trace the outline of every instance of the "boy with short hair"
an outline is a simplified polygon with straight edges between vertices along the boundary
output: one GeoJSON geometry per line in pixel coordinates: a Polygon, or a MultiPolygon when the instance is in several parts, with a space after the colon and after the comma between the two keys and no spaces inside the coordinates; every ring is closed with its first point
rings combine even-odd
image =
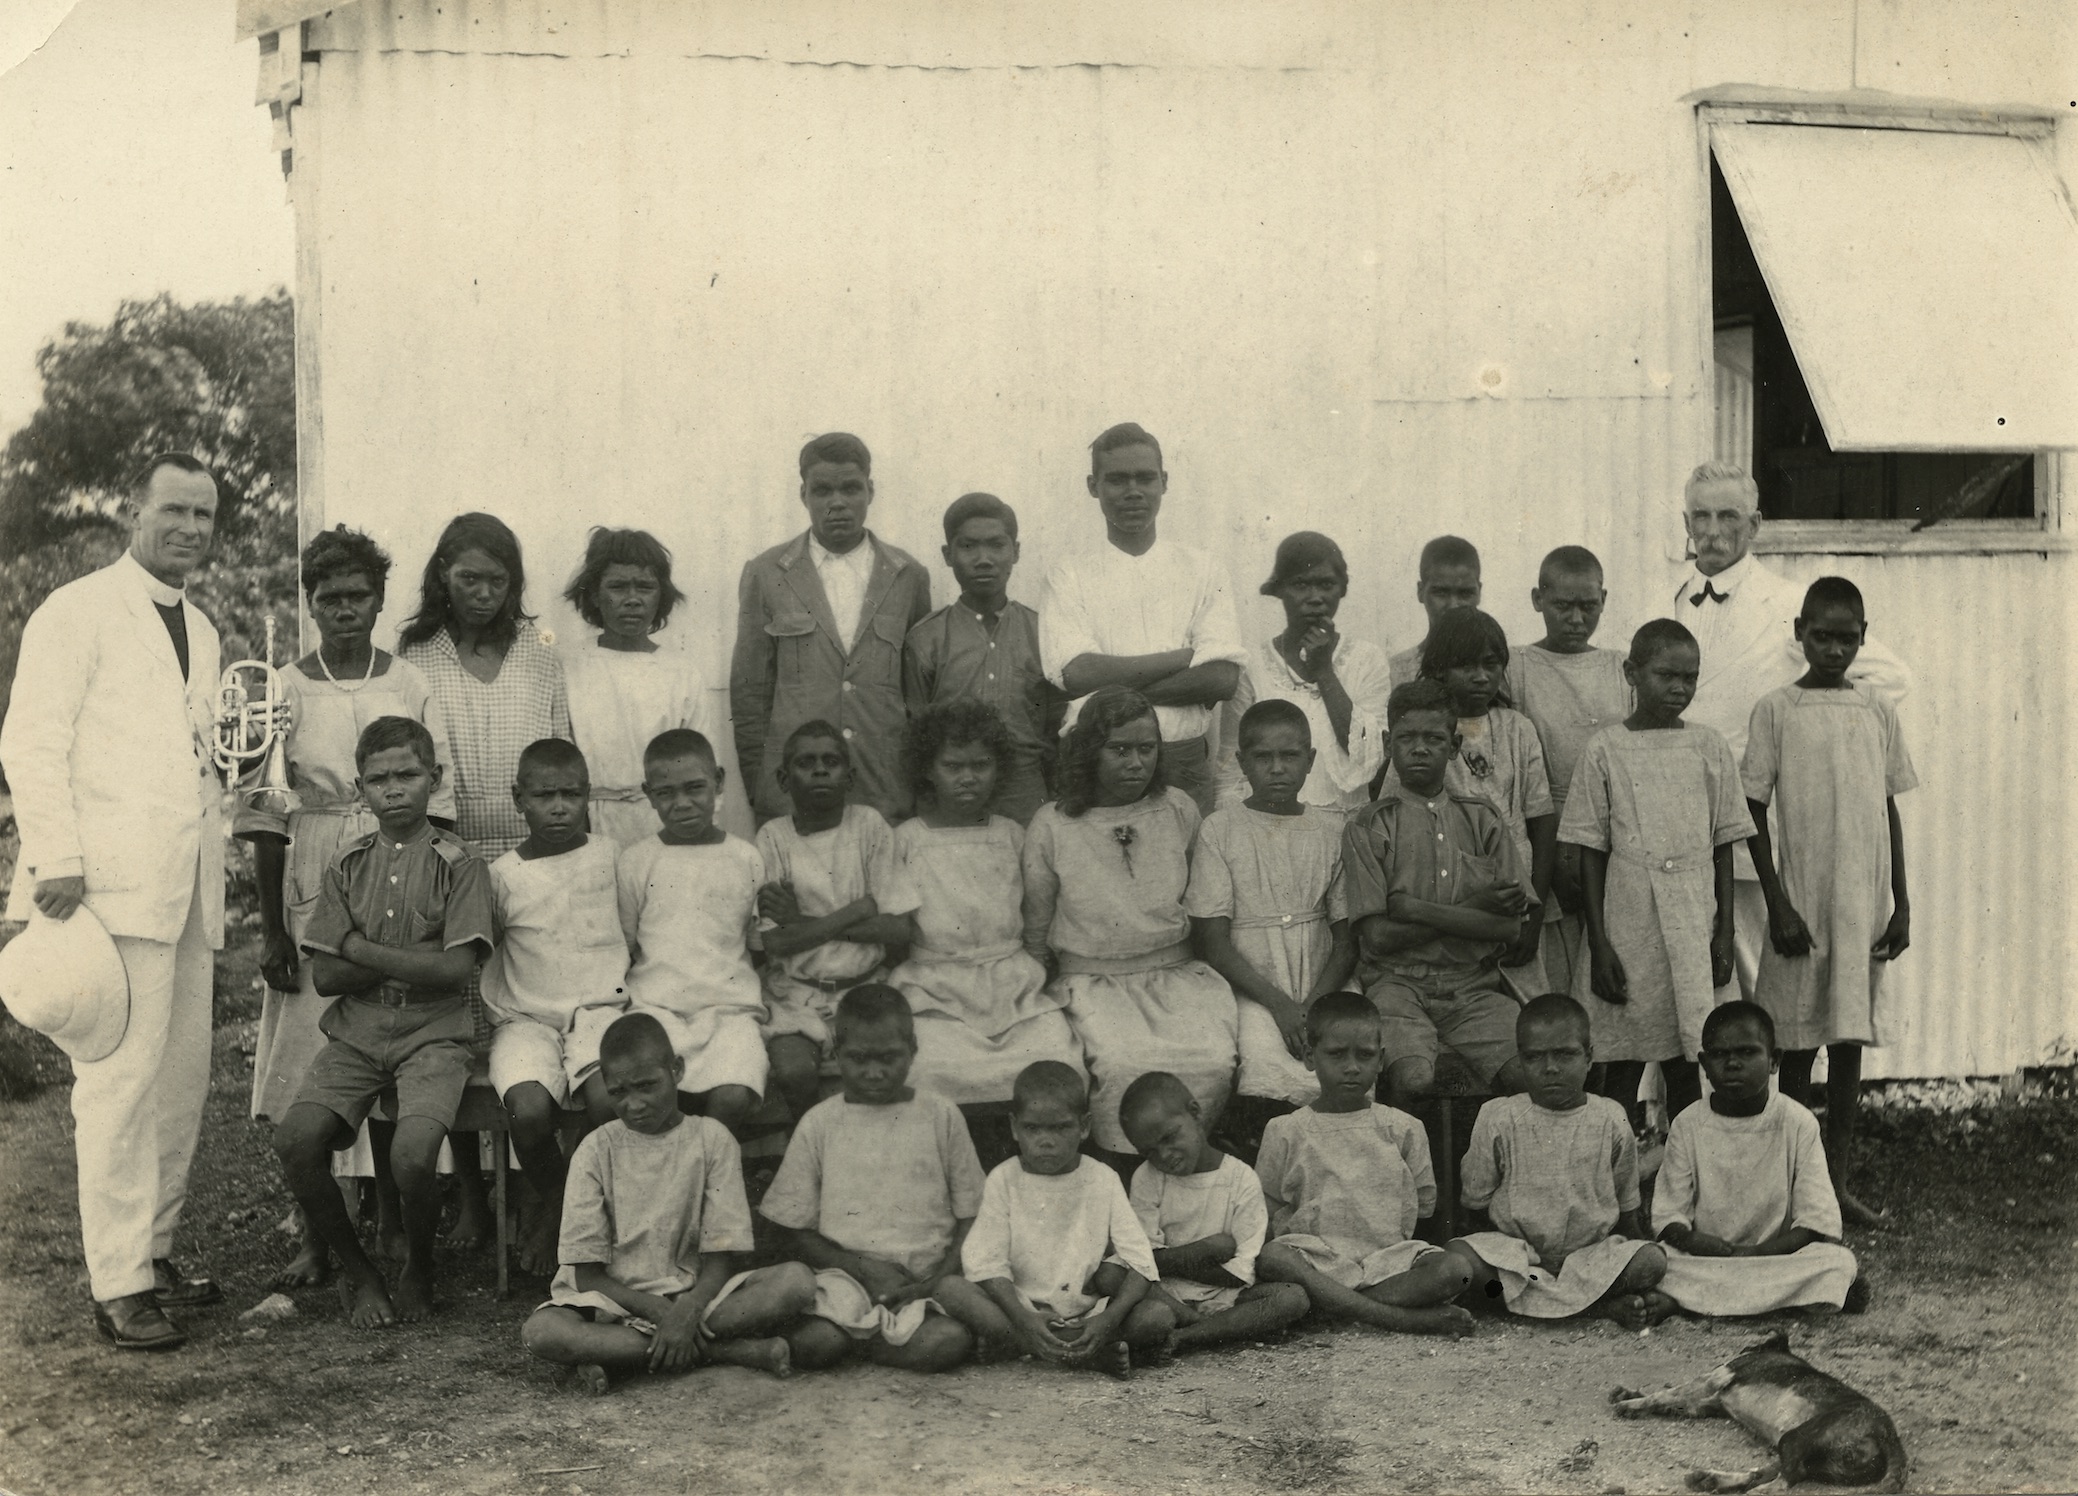
{"type": "Polygon", "coordinates": [[[613,1115],[597,1070],[599,1038],[623,1009],[627,952],[616,910],[616,846],[610,839],[589,837],[584,829],[590,786],[586,760],[574,743],[550,737],[531,744],[519,755],[512,794],[530,834],[488,868],[498,923],[498,945],[482,974],[481,992],[494,1025],[489,1062],[490,1080],[507,1113],[512,1146],[539,1203],[521,1243],[519,1264],[525,1272],[553,1272],[566,1168],[557,1133],[563,1108],[575,1108],[595,1127],[613,1115]]]}
{"type": "Polygon", "coordinates": [[[982,1202],[983,1176],[959,1108],[940,1098],[917,1095],[906,1082],[917,1047],[909,1002],[898,990],[875,981],[851,988],[835,1006],[833,1038],[843,1091],[811,1108],[796,1127],[783,1160],[759,1207],[764,1217],[792,1233],[791,1255],[816,1271],[814,1308],[788,1334],[793,1364],[810,1369],[835,1365],[862,1344],[874,1362],[918,1371],[943,1371],[961,1363],[972,1348],[971,1336],[932,1299],[960,1271],[961,1248],[982,1202]]]}
{"type": "Polygon", "coordinates": [[[1505,989],[1497,962],[1518,933],[1529,901],[1508,828],[1489,800],[1448,791],[1445,773],[1459,746],[1454,699],[1440,681],[1418,680],[1395,689],[1388,703],[1388,751],[1396,782],[1350,822],[1343,839],[1347,911],[1359,941],[1359,977],[1384,1023],[1388,1100],[1407,1108],[1432,1088],[1439,1043],[1448,1044],[1500,1095],[1523,1089],[1514,1044],[1517,1004],[1505,989]]]}
{"type": "Polygon", "coordinates": [[[573,1155],[559,1242],[560,1266],[548,1300],[522,1328],[522,1342],[533,1355],[566,1368],[587,1391],[606,1391],[610,1373],[678,1371],[709,1363],[748,1366],[785,1378],[791,1371],[788,1342],[777,1333],[812,1306],[815,1286],[810,1271],[796,1261],[739,1271],[755,1244],[737,1144],[725,1128],[711,1118],[684,1116],[677,1103],[684,1064],[654,1014],[630,1013],[615,1019],[599,1043],[599,1068],[617,1118],[586,1136],[573,1155]]]}
{"type": "Polygon", "coordinates": [[[339,1294],[357,1329],[420,1320],[432,1312],[433,1252],[439,1214],[436,1163],[469,1077],[474,1028],[464,989],[493,944],[495,917],[488,869],[464,842],[426,820],[427,805],[443,778],[431,736],[422,724],[403,717],[382,717],[365,728],[356,746],[357,785],[379,828],[348,846],[329,869],[304,939],[318,993],[336,998],[321,1022],[329,1041],[307,1070],[298,1098],[275,1131],[274,1142],[292,1193],[341,1266],[339,1294]],[[394,1301],[381,1272],[367,1256],[330,1173],[329,1154],[349,1146],[382,1090],[397,1092],[397,1120],[391,1154],[407,1251],[394,1301]]]}
{"type": "Polygon", "coordinates": [[[1009,751],[999,769],[991,811],[1025,824],[1050,795],[1048,774],[1067,698],[1046,678],[1039,648],[1039,616],[1033,608],[1007,598],[1009,578],[1020,557],[1017,515],[1010,505],[992,494],[977,492],[959,497],[945,512],[943,557],[961,588],[957,600],[923,618],[909,631],[904,648],[904,693],[912,720],[934,703],[966,696],[994,706],[1009,734],[1009,751]]]}
{"type": "Polygon", "coordinates": [[[620,851],[617,893],[621,931],[633,958],[625,982],[632,1009],[656,1016],[685,1065],[681,1078],[691,1105],[736,1133],[766,1089],[763,991],[749,955],[764,864],[756,849],[715,824],[716,807],[726,779],[710,742],[696,730],[671,729],[651,740],[644,753],[644,793],[662,822],[659,832],[620,851]]]}
{"type": "Polygon", "coordinates": [[[1470,1283],[1470,1272],[1457,1256],[1411,1237],[1417,1221],[1434,1213],[1436,1189],[1425,1131],[1412,1116],[1372,1100],[1383,1059],[1380,1015],[1362,994],[1325,994],[1309,1009],[1310,1064],[1320,1079],[1321,1094],[1309,1107],[1269,1121],[1256,1167],[1269,1211],[1270,1239],[1256,1260],[1262,1278],[1300,1285],[1315,1309],[1330,1317],[1397,1331],[1468,1335],[1474,1326],[1469,1312],[1451,1303],[1470,1283]]]}
{"type": "Polygon", "coordinates": [[[785,741],[778,771],[794,809],[760,827],[756,839],[765,881],[757,892],[758,931],[765,952],[766,1040],[772,1078],[797,1121],[818,1101],[822,1076],[834,1068],[834,1013],[844,992],[886,976],[889,951],[911,938],[908,918],[921,902],[900,871],[892,829],[871,805],[847,803],[853,784],[851,747],[832,724],[818,720],[799,725],[785,741]]]}
{"type": "Polygon", "coordinates": [[[1817,1120],[1800,1103],[1772,1089],[1769,1082],[1779,1060],[1774,1024],[1767,1010],[1749,1001],[1732,1001],[1714,1008],[1703,1023],[1702,1065],[1711,1094],[1681,1111],[1669,1128],[1665,1156],[1655,1184],[1653,1223],[1670,1261],[1651,1305],[1657,1318],[1678,1307],[1706,1315],[1756,1315],[1786,1308],[1862,1310],[1869,1300],[1852,1252],[1839,1242],[1842,1224],[1817,1120]]]}
{"type": "Polygon", "coordinates": [[[1020,1153],[989,1173],[975,1224],[961,1251],[964,1276],[941,1286],[942,1301],[994,1355],[1026,1353],[1047,1361],[1093,1365],[1121,1379],[1129,1376],[1134,1349],[1159,1359],[1176,1322],[1166,1301],[1150,1297],[1150,1285],[1159,1277],[1148,1242],[1114,1171],[1079,1151],[1091,1128],[1087,1086],[1071,1066],[1051,1060],[1030,1064],[1016,1077],[1011,1125],[1020,1153]]]}
{"type": "Polygon", "coordinates": [[[1464,1158],[1461,1195],[1466,1206],[1489,1217],[1490,1227],[1449,1243],[1471,1271],[1475,1296],[1504,1302],[1512,1313],[1544,1319],[1594,1312],[1636,1331],[1652,1322],[1644,1295],[1665,1273],[1666,1252],[1648,1240],[1640,1210],[1637,1148],[1624,1107],[1584,1089],[1593,1056],[1588,1012],[1566,993],[1547,993],[1526,1003],[1517,1019],[1517,1045],[1529,1088],[1525,1094],[1495,1098],[1481,1108],[1464,1158]]]}
{"type": "Polygon", "coordinates": [[[1274,1335],[1307,1314],[1311,1302],[1297,1284],[1257,1282],[1257,1259],[1268,1232],[1268,1213],[1260,1181],[1249,1167],[1209,1143],[1199,1103],[1177,1077],[1159,1070],[1138,1077],[1121,1101],[1121,1124],[1144,1160],[1132,1178],[1129,1201],[1150,1244],[1161,1278],[1149,1292],[1166,1302],[1177,1326],[1173,1348],[1183,1350],[1274,1335]]]}
{"type": "MultiPolygon", "coordinates": [[[[1482,600],[1481,559],[1476,546],[1461,537],[1447,534],[1430,539],[1420,551],[1415,595],[1424,608],[1426,627],[1432,627],[1437,618],[1452,610],[1479,607],[1482,600]]],[[[1390,687],[1396,688],[1420,677],[1421,641],[1392,655],[1388,662],[1390,687]]]]}

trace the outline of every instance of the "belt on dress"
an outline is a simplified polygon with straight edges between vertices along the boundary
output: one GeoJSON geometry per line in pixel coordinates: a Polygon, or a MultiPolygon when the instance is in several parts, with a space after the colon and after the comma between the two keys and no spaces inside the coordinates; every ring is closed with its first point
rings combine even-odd
{"type": "Polygon", "coordinates": [[[1022,941],[1011,941],[959,951],[940,950],[917,944],[910,948],[908,960],[927,962],[972,964],[1005,958],[1024,951],[1022,941]]]}
{"type": "Polygon", "coordinates": [[[1135,956],[1109,957],[1079,954],[1063,950],[1056,952],[1061,974],[1125,975],[1179,965],[1193,958],[1189,942],[1177,943],[1135,956]]]}
{"type": "Polygon", "coordinates": [[[1229,924],[1232,929],[1280,928],[1296,928],[1325,922],[1327,916],[1320,910],[1316,908],[1302,912],[1244,917],[1232,917],[1229,924]]]}

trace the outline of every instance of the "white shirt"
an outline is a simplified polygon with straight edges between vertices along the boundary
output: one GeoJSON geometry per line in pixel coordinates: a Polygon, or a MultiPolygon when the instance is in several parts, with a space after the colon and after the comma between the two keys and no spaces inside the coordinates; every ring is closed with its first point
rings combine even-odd
{"type": "Polygon", "coordinates": [[[721,842],[709,845],[667,844],[655,835],[620,851],[617,869],[618,905],[623,936],[635,953],[625,984],[630,1003],[657,1008],[688,1018],[710,1008],[763,1013],[764,996],[747,948],[755,925],[755,894],[764,877],[764,862],[753,845],[727,834],[721,842]]]}
{"type": "MultiPolygon", "coordinates": [[[[1042,664],[1048,678],[1064,689],[1067,664],[1085,654],[1129,657],[1190,648],[1193,666],[1215,661],[1247,662],[1248,652],[1240,637],[1231,584],[1224,570],[1204,550],[1163,540],[1138,557],[1111,545],[1058,563],[1049,574],[1046,605],[1039,611],[1042,664]]],[[[1156,715],[1164,742],[1178,742],[1205,736],[1212,710],[1201,706],[1157,706],[1156,715]]],[[[1078,718],[1085,697],[1073,702],[1066,718],[1069,726],[1078,718]]]]}
{"type": "Polygon", "coordinates": [[[865,537],[849,552],[839,554],[824,547],[810,531],[809,553],[827,598],[840,636],[848,650],[857,637],[865,597],[871,578],[876,555],[870,537],[865,537]]]}
{"type": "Polygon", "coordinates": [[[1008,1278],[1028,1304],[1069,1320],[1091,1312],[1102,1301],[1087,1288],[1089,1278],[1106,1262],[1116,1262],[1153,1283],[1160,1280],[1148,1241],[1115,1171],[1091,1158],[1079,1157],[1073,1170],[1060,1176],[1029,1173],[1015,1156],[988,1174],[976,1219],[962,1246],[962,1271],[971,1283],[1008,1278]]]}
{"type": "Polygon", "coordinates": [[[567,1032],[578,1009],[592,1006],[621,1007],[629,953],[618,915],[615,843],[594,834],[581,847],[556,856],[524,860],[516,848],[499,856],[488,869],[498,918],[499,944],[481,972],[481,994],[497,1020],[530,1019],[567,1032]]]}

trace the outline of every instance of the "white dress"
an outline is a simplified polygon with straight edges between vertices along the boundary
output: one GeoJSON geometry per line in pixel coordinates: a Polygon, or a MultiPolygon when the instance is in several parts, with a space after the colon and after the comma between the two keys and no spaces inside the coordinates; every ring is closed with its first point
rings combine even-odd
{"type": "Polygon", "coordinates": [[[572,732],[586,758],[590,779],[592,829],[625,847],[657,833],[661,823],[642,791],[644,750],[653,738],[671,728],[699,730],[719,752],[719,730],[703,675],[685,651],[668,648],[640,652],[605,649],[594,642],[562,653],[572,732]]]}

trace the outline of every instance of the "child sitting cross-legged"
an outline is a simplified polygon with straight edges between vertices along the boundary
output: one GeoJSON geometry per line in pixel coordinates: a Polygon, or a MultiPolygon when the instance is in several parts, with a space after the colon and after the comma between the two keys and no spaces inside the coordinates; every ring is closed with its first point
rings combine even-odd
{"type": "Polygon", "coordinates": [[[1592,1311],[1634,1330],[1647,1327],[1661,1301],[1644,1298],[1666,1271],[1666,1252],[1648,1240],[1642,1221],[1636,1144],[1624,1107],[1584,1089],[1593,1056],[1587,1011],[1570,996],[1556,992],[1531,999],[1517,1019],[1517,1046],[1529,1089],[1526,1093],[1489,1100],[1479,1112],[1462,1167],[1463,1204],[1487,1216],[1492,1226],[1448,1244],[1471,1271],[1475,1296],[1504,1301],[1511,1312],[1529,1317],[1561,1318],[1592,1311]]]}
{"type": "Polygon", "coordinates": [[[1129,1086],[1121,1103],[1122,1126],[1144,1160],[1133,1176],[1129,1199],[1153,1250],[1153,1261],[1163,1277],[1150,1291],[1151,1297],[1166,1301],[1177,1325],[1173,1348],[1180,1350],[1271,1336],[1305,1316],[1310,1306],[1306,1293],[1295,1284],[1256,1282],[1256,1261],[1267,1234],[1268,1216],[1262,1188],[1253,1170],[1208,1142],[1200,1105],[1179,1080],[1165,1072],[1149,1072],[1129,1086]]]}
{"type": "Polygon", "coordinates": [[[917,1371],[945,1371],[965,1360],[973,1345],[962,1323],[946,1317],[934,1296],[959,1277],[962,1245],[981,1205],[983,1175],[958,1107],[940,1098],[916,1094],[906,1082],[917,1048],[909,1001],[896,988],[870,982],[848,990],[834,1008],[833,1037],[843,1091],[812,1107],[796,1126],[780,1167],[758,1208],[767,1219],[792,1232],[791,1255],[815,1270],[815,1304],[788,1334],[795,1366],[813,1370],[839,1363],[861,1344],[874,1362],[917,1371]]]}
{"type": "Polygon", "coordinates": [[[615,1020],[600,1040],[600,1076],[618,1118],[586,1136],[571,1159],[559,1245],[561,1264],[548,1301],[531,1315],[522,1330],[522,1342],[535,1357],[566,1367],[587,1390],[603,1392],[612,1373],[678,1371],[713,1363],[754,1367],[784,1378],[791,1370],[788,1342],[777,1334],[809,1309],[814,1297],[814,1278],[803,1265],[789,1262],[738,1272],[754,1243],[738,1147],[726,1128],[711,1118],[683,1116],[676,1100],[684,1065],[655,1015],[631,1012],[615,1020]]]}
{"type": "Polygon", "coordinates": [[[1159,1357],[1176,1323],[1165,1300],[1149,1297],[1150,1284],[1158,1277],[1151,1250],[1114,1170],[1079,1151],[1091,1128],[1089,1092],[1074,1069],[1058,1061],[1038,1061],[1019,1073],[1013,1090],[1012,1130],[1020,1153],[989,1174],[979,1214],[963,1248],[964,1280],[949,1280],[939,1288],[943,1305],[973,1331],[989,1355],[1028,1353],[1045,1360],[1092,1366],[1122,1378],[1129,1376],[1135,1348],[1159,1357]]]}
{"type": "Polygon", "coordinates": [[[1369,1000],[1356,993],[1329,993],[1316,1000],[1308,1011],[1309,1062],[1320,1083],[1320,1096],[1307,1107],[1268,1122],[1256,1168],[1269,1210],[1271,1239],[1258,1255],[1257,1272],[1265,1279],[1298,1284],[1323,1316],[1397,1331],[1468,1335],[1474,1326],[1469,1312],[1451,1303],[1469,1285],[1471,1274],[1458,1255],[1410,1238],[1417,1221],[1435,1210],[1436,1189],[1426,1134],[1413,1116],[1372,1100],[1383,1062],[1382,1020],[1369,1000]]]}

